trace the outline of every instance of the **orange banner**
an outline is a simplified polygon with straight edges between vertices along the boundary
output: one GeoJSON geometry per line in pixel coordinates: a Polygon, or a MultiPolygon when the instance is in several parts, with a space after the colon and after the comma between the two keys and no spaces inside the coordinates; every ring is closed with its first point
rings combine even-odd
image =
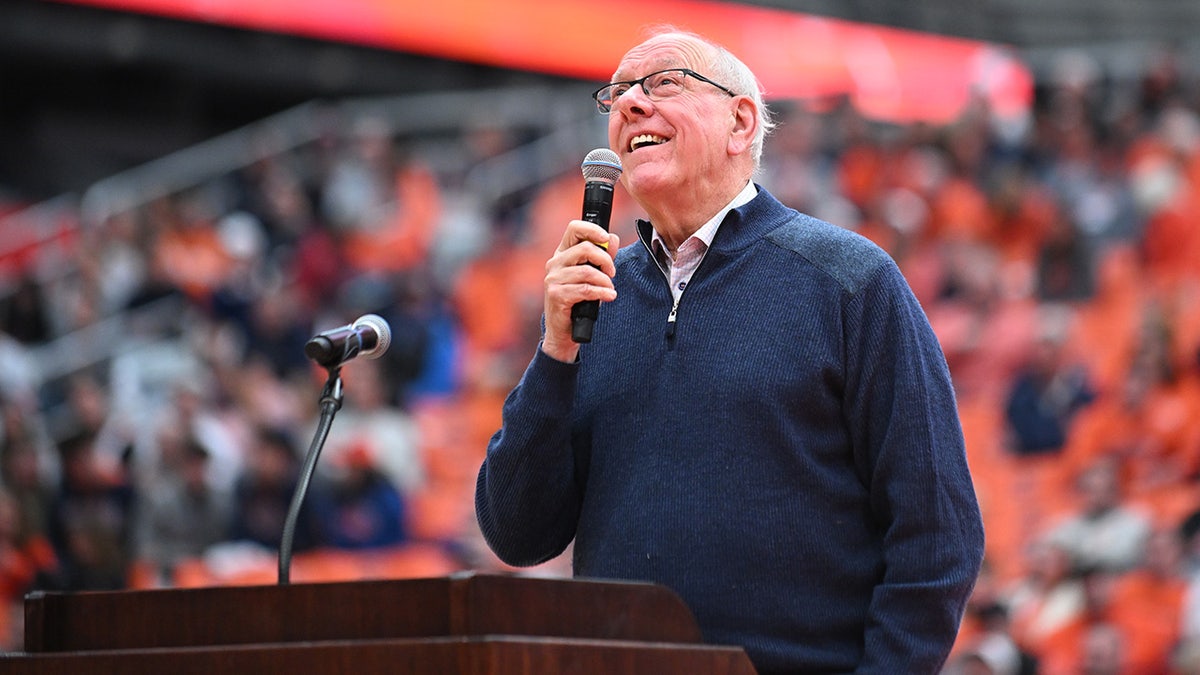
{"type": "Polygon", "coordinates": [[[440,0],[434,3],[405,0],[71,0],[58,1],[364,45],[468,62],[601,81],[606,80],[625,51],[641,39],[645,25],[668,23],[704,34],[741,56],[759,77],[771,99],[846,96],[868,117],[899,122],[921,121],[943,123],[955,119],[975,96],[983,97],[1001,114],[1020,114],[1031,104],[1033,83],[1028,69],[1002,48],[990,44],[733,3],[692,0],[610,0],[600,3],[577,0],[440,0]]]}

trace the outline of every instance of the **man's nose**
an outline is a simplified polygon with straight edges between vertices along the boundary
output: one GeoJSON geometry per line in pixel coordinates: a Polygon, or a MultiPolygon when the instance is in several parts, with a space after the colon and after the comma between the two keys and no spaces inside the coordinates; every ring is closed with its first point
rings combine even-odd
{"type": "Polygon", "coordinates": [[[616,99],[613,104],[613,108],[619,111],[627,111],[631,114],[644,115],[649,108],[650,99],[641,85],[630,87],[630,88],[616,99]]]}

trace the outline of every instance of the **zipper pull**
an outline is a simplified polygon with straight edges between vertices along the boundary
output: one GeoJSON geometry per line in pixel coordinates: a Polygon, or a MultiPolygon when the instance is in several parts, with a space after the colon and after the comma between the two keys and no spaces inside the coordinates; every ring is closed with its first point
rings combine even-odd
{"type": "Polygon", "coordinates": [[[669,339],[673,339],[675,333],[677,309],[678,307],[678,301],[675,301],[667,318],[667,326],[666,337],[669,339]]]}

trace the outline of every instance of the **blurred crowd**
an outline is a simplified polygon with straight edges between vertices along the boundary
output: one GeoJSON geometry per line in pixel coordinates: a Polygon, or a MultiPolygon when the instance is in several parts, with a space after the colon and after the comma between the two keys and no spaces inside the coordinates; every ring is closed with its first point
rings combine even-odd
{"type": "MultiPolygon", "coordinates": [[[[70,273],[47,281],[21,269],[0,307],[0,573],[2,646],[19,647],[22,597],[32,589],[75,590],[272,582],[286,511],[319,419],[319,394],[328,374],[305,358],[302,345],[316,332],[376,312],[393,327],[393,345],[380,360],[354,360],[343,369],[345,399],[324,449],[295,534],[294,580],[441,575],[460,569],[503,570],[480,542],[473,518],[473,479],[504,398],[536,348],[544,266],[567,220],[578,217],[582,181],[575,165],[533,191],[481,201],[456,172],[438,171],[379,120],[347,120],[340,133],[80,228],[70,243],[70,273]],[[49,369],[46,347],[116,316],[124,318],[120,349],[84,368],[49,369]]],[[[773,102],[779,122],[758,181],[791,206],[865,234],[895,257],[925,308],[949,359],[988,535],[987,560],[947,673],[1200,673],[1200,84],[1169,50],[1148,60],[1137,78],[1116,79],[1091,58],[1064,55],[1042,80],[1029,116],[1001,119],[981,99],[951,125],[894,125],[864,121],[845,101],[773,102]]],[[[456,153],[481,161],[517,147],[521,138],[504,129],[478,128],[455,137],[456,153]]],[[[618,191],[612,225],[628,246],[637,207],[618,191]]],[[[569,574],[569,563],[559,558],[534,573],[569,574]]]]}

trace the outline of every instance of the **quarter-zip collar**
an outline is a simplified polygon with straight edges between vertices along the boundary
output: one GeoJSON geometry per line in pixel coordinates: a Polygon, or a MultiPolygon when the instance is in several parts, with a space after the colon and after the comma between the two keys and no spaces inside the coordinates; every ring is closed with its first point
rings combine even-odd
{"type": "MultiPolygon", "coordinates": [[[[709,253],[717,252],[730,253],[747,247],[787,221],[791,210],[777,200],[760,186],[755,184],[758,193],[753,199],[746,203],[731,209],[726,214],[709,247],[709,253]]],[[[638,235],[650,257],[654,260],[653,245],[654,230],[650,221],[638,219],[636,223],[638,235]]]]}

